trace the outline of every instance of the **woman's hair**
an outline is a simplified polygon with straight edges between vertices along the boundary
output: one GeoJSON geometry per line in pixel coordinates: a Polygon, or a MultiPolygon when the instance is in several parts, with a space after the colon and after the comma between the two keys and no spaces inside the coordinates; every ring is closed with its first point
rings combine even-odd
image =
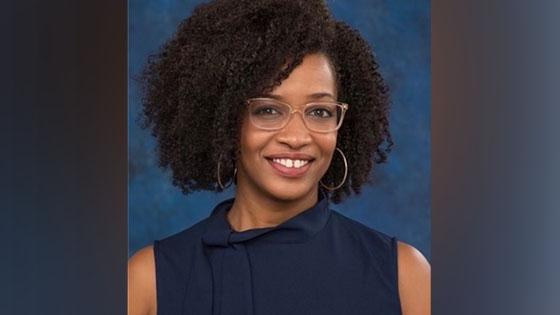
{"type": "MultiPolygon", "coordinates": [[[[160,167],[171,170],[173,183],[186,194],[198,190],[220,191],[217,180],[217,168],[219,162],[222,183],[231,181],[239,148],[240,128],[248,98],[260,96],[274,89],[301,63],[304,56],[313,53],[323,53],[328,57],[336,73],[338,100],[349,104],[349,109],[338,132],[337,145],[346,155],[348,162],[348,178],[342,187],[330,194],[330,199],[336,204],[352,193],[359,194],[363,184],[367,182],[373,165],[385,161],[392,145],[388,124],[388,90],[380,74],[371,49],[358,32],[345,23],[334,19],[322,0],[217,0],[197,6],[192,15],[181,23],[173,37],[155,55],[151,55],[141,76],[143,103],[142,127],[150,129],[156,139],[160,167]]],[[[326,185],[336,186],[344,177],[344,166],[336,152],[331,165],[322,180],[326,185]]]]}

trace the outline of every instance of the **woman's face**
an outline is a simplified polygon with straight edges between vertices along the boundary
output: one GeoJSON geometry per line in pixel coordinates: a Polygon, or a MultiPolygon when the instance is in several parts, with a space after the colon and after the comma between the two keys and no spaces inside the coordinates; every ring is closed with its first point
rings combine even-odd
{"type": "MultiPolygon", "coordinates": [[[[275,200],[294,201],[308,197],[316,192],[318,183],[329,167],[332,156],[336,146],[337,132],[319,133],[308,130],[304,124],[302,115],[294,113],[285,127],[279,130],[272,131],[259,129],[249,120],[249,113],[244,118],[241,129],[240,154],[238,162],[237,184],[238,189],[249,190],[255,193],[264,195],[275,200]]],[[[291,105],[294,110],[301,110],[305,104],[318,101],[336,101],[336,85],[333,71],[326,56],[322,54],[310,54],[305,57],[302,62],[287,78],[268,95],[261,97],[273,98],[291,105]]]]}

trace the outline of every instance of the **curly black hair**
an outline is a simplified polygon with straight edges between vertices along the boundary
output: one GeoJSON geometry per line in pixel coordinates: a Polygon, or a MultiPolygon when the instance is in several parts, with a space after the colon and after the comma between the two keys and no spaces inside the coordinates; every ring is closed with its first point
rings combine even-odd
{"type": "MultiPolygon", "coordinates": [[[[217,0],[197,6],[190,17],[181,22],[174,36],[154,55],[150,56],[141,76],[143,109],[141,118],[142,128],[150,128],[157,141],[157,148],[160,167],[171,170],[173,183],[186,194],[198,190],[220,191],[217,181],[217,164],[221,163],[221,182],[231,181],[239,148],[240,130],[246,99],[259,96],[273,90],[301,63],[304,56],[313,53],[323,53],[328,57],[336,73],[338,100],[349,104],[349,109],[338,135],[337,145],[346,155],[348,162],[348,178],[342,187],[328,195],[330,200],[337,204],[353,192],[359,194],[363,184],[369,181],[369,175],[374,163],[384,163],[393,144],[388,127],[388,89],[381,76],[371,48],[358,32],[344,22],[334,20],[323,0],[217,0]]],[[[334,159],[322,180],[326,185],[336,186],[344,175],[344,166],[334,159]]]]}

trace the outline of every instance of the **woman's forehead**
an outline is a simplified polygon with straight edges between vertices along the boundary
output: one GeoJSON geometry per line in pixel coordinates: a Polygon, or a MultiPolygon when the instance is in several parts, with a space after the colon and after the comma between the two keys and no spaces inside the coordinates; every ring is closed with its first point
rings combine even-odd
{"type": "Polygon", "coordinates": [[[318,98],[324,98],[329,96],[336,98],[336,82],[334,73],[329,59],[324,54],[311,54],[304,57],[301,63],[291,72],[289,76],[271,91],[270,95],[275,96],[274,98],[281,98],[292,97],[317,99],[318,98]]]}

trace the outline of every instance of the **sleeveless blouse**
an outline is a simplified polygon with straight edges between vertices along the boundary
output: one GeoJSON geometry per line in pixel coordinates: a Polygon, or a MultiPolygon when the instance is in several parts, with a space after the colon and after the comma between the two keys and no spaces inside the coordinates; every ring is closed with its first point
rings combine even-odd
{"type": "Polygon", "coordinates": [[[208,218],[181,232],[154,243],[156,273],[157,315],[245,315],[380,314],[386,315],[401,314],[397,283],[397,245],[395,239],[344,216],[328,207],[328,199],[322,192],[317,204],[275,227],[254,229],[238,232],[231,229],[226,216],[235,199],[227,200],[217,205],[208,218]]]}

